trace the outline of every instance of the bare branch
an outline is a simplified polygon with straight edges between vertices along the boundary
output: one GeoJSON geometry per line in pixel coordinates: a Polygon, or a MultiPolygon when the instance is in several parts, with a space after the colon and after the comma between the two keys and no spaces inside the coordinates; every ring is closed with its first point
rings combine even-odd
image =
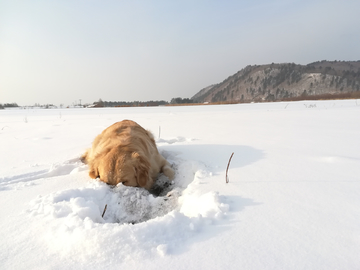
{"type": "Polygon", "coordinates": [[[103,211],[102,218],[103,218],[107,208],[107,204],[106,203],[104,210],[103,211]]]}
{"type": "Polygon", "coordinates": [[[231,155],[229,160],[228,163],[226,171],[226,183],[229,183],[228,175],[228,171],[231,160],[234,154],[234,151],[231,155]]]}

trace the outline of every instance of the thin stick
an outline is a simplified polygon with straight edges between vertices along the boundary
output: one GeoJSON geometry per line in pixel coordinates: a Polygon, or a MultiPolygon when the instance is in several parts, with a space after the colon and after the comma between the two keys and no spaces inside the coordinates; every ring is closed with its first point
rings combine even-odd
{"type": "Polygon", "coordinates": [[[234,151],[231,155],[229,160],[228,163],[226,171],[226,183],[229,183],[228,175],[228,171],[231,160],[234,154],[234,151]]]}
{"type": "Polygon", "coordinates": [[[104,210],[103,211],[102,218],[103,218],[107,208],[107,204],[106,203],[104,210]]]}

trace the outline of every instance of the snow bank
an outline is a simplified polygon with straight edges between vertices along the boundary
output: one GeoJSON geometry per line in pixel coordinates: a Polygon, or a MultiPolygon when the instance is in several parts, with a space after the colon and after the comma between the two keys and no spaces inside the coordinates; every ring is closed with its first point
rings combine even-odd
{"type": "MultiPolygon", "coordinates": [[[[127,260],[127,254],[131,254],[131,260],[154,256],[163,256],[174,253],[179,245],[210,224],[226,215],[230,207],[222,202],[217,192],[208,192],[204,194],[196,188],[200,181],[207,177],[211,177],[212,173],[206,170],[204,165],[196,161],[183,160],[174,153],[165,150],[162,154],[170,161],[175,169],[176,175],[174,181],[169,184],[165,176],[161,175],[156,185],[164,185],[159,197],[142,188],[127,187],[121,184],[112,187],[93,179],[86,187],[59,191],[31,200],[28,212],[37,226],[41,223],[45,230],[45,235],[44,239],[53,253],[61,253],[64,257],[75,253],[83,261],[100,254],[103,259],[116,255],[117,260],[122,261],[127,260]]],[[[66,172],[73,173],[77,171],[68,165],[51,169],[47,176],[61,175],[66,172]]]]}

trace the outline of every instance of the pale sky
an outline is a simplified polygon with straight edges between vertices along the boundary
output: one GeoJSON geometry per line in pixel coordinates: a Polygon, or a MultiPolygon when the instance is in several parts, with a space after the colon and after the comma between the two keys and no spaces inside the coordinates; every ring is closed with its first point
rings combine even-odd
{"type": "Polygon", "coordinates": [[[99,0],[0,0],[0,103],[17,103],[21,105],[45,104],[49,103],[69,105],[80,100],[84,103],[92,103],[100,98],[107,101],[162,100],[170,101],[174,97],[191,97],[204,87],[220,82],[248,65],[291,62],[303,64],[321,60],[360,60],[360,0],[335,0],[254,0],[248,1],[182,0],[177,1],[99,0]]]}

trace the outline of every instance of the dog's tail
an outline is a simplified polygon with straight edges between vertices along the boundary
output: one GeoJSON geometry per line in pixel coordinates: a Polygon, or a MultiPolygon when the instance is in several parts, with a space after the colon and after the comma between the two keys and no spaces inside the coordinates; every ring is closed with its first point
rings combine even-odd
{"type": "Polygon", "coordinates": [[[85,164],[89,163],[88,162],[87,160],[88,154],[88,150],[80,157],[80,161],[84,163],[85,164]]]}

